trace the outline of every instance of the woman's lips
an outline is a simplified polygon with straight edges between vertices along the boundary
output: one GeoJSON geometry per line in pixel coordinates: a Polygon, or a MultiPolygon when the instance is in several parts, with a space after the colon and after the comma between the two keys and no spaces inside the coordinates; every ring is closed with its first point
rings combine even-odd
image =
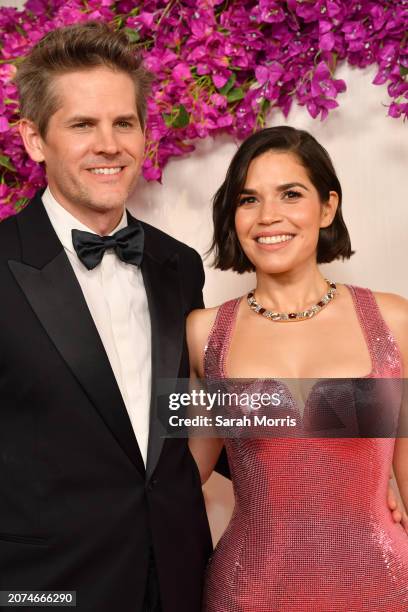
{"type": "Polygon", "coordinates": [[[273,251],[281,249],[285,247],[292,242],[295,236],[292,234],[280,234],[278,235],[270,235],[260,236],[255,239],[256,243],[258,247],[264,250],[273,251]]]}

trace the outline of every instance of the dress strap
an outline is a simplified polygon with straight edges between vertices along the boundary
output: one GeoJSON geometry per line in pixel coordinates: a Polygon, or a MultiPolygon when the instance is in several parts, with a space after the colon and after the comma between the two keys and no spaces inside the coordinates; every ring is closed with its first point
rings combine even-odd
{"type": "Polygon", "coordinates": [[[219,308],[214,323],[210,332],[204,352],[204,372],[206,378],[217,379],[225,377],[225,363],[233,328],[241,298],[236,298],[223,303],[219,308]]]}
{"type": "Polygon", "coordinates": [[[372,376],[381,377],[402,377],[402,358],[396,341],[391,331],[385,321],[381,313],[371,289],[359,287],[352,285],[347,285],[352,295],[360,323],[366,339],[372,361],[373,367],[372,376]]]}

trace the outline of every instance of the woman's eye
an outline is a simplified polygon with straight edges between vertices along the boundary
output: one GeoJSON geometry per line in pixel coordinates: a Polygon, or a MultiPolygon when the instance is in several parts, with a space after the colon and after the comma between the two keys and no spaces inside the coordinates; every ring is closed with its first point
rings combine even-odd
{"type": "Polygon", "coordinates": [[[300,192],[292,190],[288,190],[284,192],[283,191],[283,195],[286,199],[291,200],[293,200],[298,198],[302,196],[302,195],[300,192]]]}
{"type": "Polygon", "coordinates": [[[255,196],[244,196],[239,199],[238,206],[241,206],[247,204],[252,204],[257,202],[255,201],[257,201],[255,196]]]}

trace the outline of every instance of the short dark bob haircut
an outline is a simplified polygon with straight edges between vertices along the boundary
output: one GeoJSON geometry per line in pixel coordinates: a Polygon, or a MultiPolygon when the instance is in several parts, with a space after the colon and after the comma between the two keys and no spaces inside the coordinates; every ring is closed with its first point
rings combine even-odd
{"type": "Polygon", "coordinates": [[[238,240],[235,228],[235,213],[240,194],[244,187],[249,166],[252,160],[270,150],[293,153],[305,168],[311,181],[318,193],[322,203],[329,201],[329,191],[336,191],[339,197],[339,202],[336,214],[330,226],[320,229],[317,247],[317,263],[328,263],[336,259],[349,259],[353,254],[349,234],[343,219],[341,207],[342,199],[342,189],[330,158],[327,152],[312,135],[305,131],[286,126],[278,126],[261,130],[252,135],[242,143],[232,159],[224,182],[214,196],[213,205],[214,237],[209,252],[214,251],[214,267],[223,270],[231,269],[239,273],[254,271],[254,267],[244,253],[238,240]]]}

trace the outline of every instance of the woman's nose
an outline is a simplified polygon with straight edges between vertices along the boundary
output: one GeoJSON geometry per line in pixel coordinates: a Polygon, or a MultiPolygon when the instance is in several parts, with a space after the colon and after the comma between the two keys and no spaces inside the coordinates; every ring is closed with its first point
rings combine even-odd
{"type": "Polygon", "coordinates": [[[259,222],[263,224],[270,224],[282,220],[282,212],[279,204],[276,200],[271,198],[262,202],[261,206],[259,208],[259,222]]]}

